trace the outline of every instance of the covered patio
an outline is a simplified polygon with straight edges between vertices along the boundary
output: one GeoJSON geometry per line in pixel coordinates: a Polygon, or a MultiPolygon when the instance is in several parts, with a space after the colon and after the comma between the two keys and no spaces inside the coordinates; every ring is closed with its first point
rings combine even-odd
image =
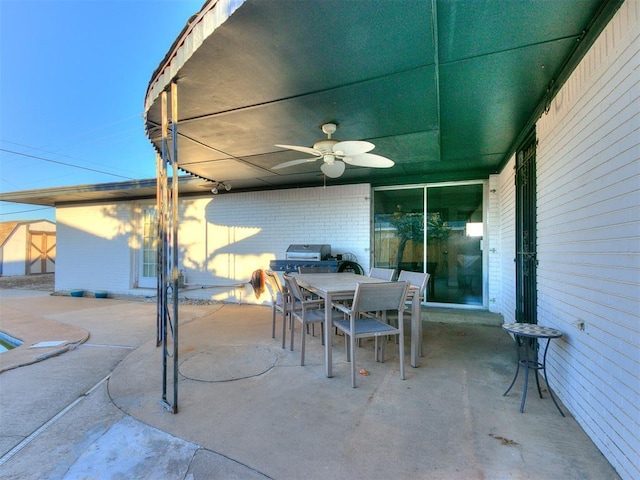
{"type": "Polygon", "coordinates": [[[159,401],[157,368],[161,352],[150,342],[128,356],[116,370],[109,383],[109,394],[115,404],[134,418],[227,457],[254,471],[249,478],[375,478],[413,479],[418,478],[526,478],[533,479],[566,478],[600,479],[618,476],[570,414],[561,418],[543,385],[544,400],[537,397],[532,377],[524,415],[519,412],[522,376],[508,397],[501,396],[514,375],[515,355],[512,339],[500,328],[501,316],[483,312],[427,309],[423,311],[426,340],[425,356],[421,358],[419,368],[408,367],[406,381],[399,378],[396,345],[389,344],[385,363],[374,362],[372,345],[365,341],[358,354],[358,365],[371,373],[358,379],[358,389],[350,388],[349,365],[345,360],[342,337],[334,337],[334,378],[325,377],[323,351],[319,334],[307,337],[306,366],[300,366],[300,347],[297,341],[293,352],[281,349],[280,338],[271,339],[270,309],[247,305],[202,306],[206,313],[181,325],[180,358],[180,415],[167,415],[159,401]]]}
{"type": "MultiPolygon", "coordinates": [[[[430,182],[481,181],[500,172],[527,140],[533,146],[536,122],[623,2],[594,0],[528,3],[505,1],[491,3],[434,1],[386,2],[363,1],[277,2],[210,0],[192,17],[151,76],[145,97],[145,130],[157,152],[158,262],[158,342],[179,329],[177,300],[168,293],[177,290],[181,259],[178,172],[183,171],[207,182],[213,195],[235,189],[254,191],[333,185],[399,186],[430,182]]],[[[447,282],[468,285],[477,294],[463,297],[463,303],[487,307],[489,298],[478,293],[487,279],[478,260],[475,274],[462,275],[447,282]]],[[[487,218],[481,207],[466,205],[464,222],[484,224],[487,218]]],[[[173,398],[164,391],[163,398],[174,413],[178,411],[178,391],[173,364],[173,398]]],[[[535,183],[527,180],[526,201],[526,213],[535,212],[535,183]]],[[[452,261],[468,267],[467,258],[482,259],[481,247],[459,255],[452,261]]],[[[534,305],[535,287],[518,292],[520,305],[534,305]]],[[[518,313],[518,320],[536,323],[535,307],[518,313]]],[[[415,266],[418,271],[426,271],[426,248],[415,266]]],[[[534,239],[532,226],[518,223],[525,237],[534,239]]],[[[172,353],[165,348],[164,376],[172,353]]],[[[526,268],[519,253],[518,275],[526,268]]],[[[175,358],[178,341],[177,334],[172,340],[175,358]]],[[[418,228],[425,245],[424,226],[418,228]]],[[[487,227],[479,236],[492,234],[487,227]]],[[[396,213],[402,213],[402,204],[398,203],[396,213]]]]}

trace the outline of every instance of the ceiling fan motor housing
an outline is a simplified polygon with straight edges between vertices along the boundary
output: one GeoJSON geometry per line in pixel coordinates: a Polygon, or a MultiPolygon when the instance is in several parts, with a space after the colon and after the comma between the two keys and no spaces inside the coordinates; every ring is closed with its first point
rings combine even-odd
{"type": "Polygon", "coordinates": [[[333,154],[333,146],[339,141],[332,139],[324,139],[316,142],[313,146],[313,148],[321,152],[326,155],[327,154],[333,154]]]}

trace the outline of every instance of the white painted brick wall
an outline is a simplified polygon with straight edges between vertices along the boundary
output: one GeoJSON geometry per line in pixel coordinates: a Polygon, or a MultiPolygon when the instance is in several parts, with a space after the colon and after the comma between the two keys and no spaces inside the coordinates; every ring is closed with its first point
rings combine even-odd
{"type": "Polygon", "coordinates": [[[497,196],[497,206],[500,218],[496,225],[495,231],[491,233],[492,238],[496,237],[492,245],[496,247],[492,268],[490,281],[498,292],[498,296],[495,303],[497,308],[490,302],[491,310],[502,314],[505,323],[515,322],[516,301],[515,268],[515,174],[515,157],[512,157],[500,174],[491,176],[489,185],[495,185],[496,193],[490,195],[497,196]]]}
{"type": "Polygon", "coordinates": [[[538,323],[555,327],[566,333],[561,341],[552,342],[548,358],[550,379],[558,395],[623,478],[640,479],[640,138],[640,1],[626,1],[553,102],[548,113],[538,123],[538,311],[538,323]],[[584,330],[577,328],[584,322],[584,330]]]}
{"type": "MultiPolygon", "coordinates": [[[[247,193],[234,193],[180,198],[179,262],[189,284],[204,286],[184,293],[193,298],[212,298],[223,301],[261,303],[267,302],[266,295],[257,300],[247,283],[255,269],[269,267],[269,260],[284,258],[287,247],[293,243],[326,243],[331,245],[333,253],[352,253],[367,272],[369,267],[370,220],[371,216],[370,184],[318,188],[307,188],[247,193]]],[[[58,230],[56,290],[82,288],[88,291],[103,290],[119,294],[154,294],[154,290],[136,290],[137,267],[136,258],[139,245],[139,207],[137,202],[119,202],[112,204],[104,204],[60,207],[56,210],[58,230]]]]}
{"type": "Polygon", "coordinates": [[[367,184],[356,185],[292,189],[258,192],[222,194],[200,198],[187,198],[181,201],[179,241],[182,249],[180,262],[188,283],[216,287],[187,293],[194,297],[204,297],[233,302],[264,302],[266,297],[256,300],[252,288],[239,286],[247,283],[253,271],[259,268],[268,268],[270,260],[283,259],[289,244],[330,244],[334,255],[340,253],[353,253],[366,271],[369,267],[369,253],[371,208],[370,203],[371,187],[367,184]]]}
{"type": "Polygon", "coordinates": [[[113,293],[130,293],[131,271],[131,250],[136,244],[130,237],[134,230],[131,223],[132,213],[131,206],[127,201],[114,204],[87,205],[70,207],[57,206],[56,211],[57,235],[57,256],[55,278],[55,290],[66,290],[80,288],[92,292],[98,290],[106,290],[113,293]]]}
{"type": "Polygon", "coordinates": [[[500,225],[501,221],[500,196],[500,178],[496,175],[491,175],[488,184],[488,199],[485,206],[487,213],[487,232],[484,243],[484,247],[488,260],[487,282],[488,286],[487,299],[488,297],[488,309],[493,312],[499,313],[501,310],[502,295],[503,287],[501,279],[502,262],[501,241],[501,230],[500,225]]]}

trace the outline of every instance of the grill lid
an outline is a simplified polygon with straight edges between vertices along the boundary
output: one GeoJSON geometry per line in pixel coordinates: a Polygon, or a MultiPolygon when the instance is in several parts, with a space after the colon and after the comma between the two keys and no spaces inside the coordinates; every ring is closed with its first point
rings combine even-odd
{"type": "Polygon", "coordinates": [[[286,259],[290,260],[299,259],[307,260],[305,259],[326,260],[331,254],[331,246],[327,244],[317,244],[311,245],[295,244],[291,244],[286,251],[286,259]]]}

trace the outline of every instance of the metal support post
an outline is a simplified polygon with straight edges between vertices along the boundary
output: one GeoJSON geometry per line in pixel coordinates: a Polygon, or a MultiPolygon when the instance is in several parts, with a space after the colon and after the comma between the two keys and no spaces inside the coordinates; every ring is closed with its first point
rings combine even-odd
{"type": "Polygon", "coordinates": [[[166,90],[161,94],[162,110],[162,147],[161,158],[157,160],[157,198],[158,220],[158,287],[157,306],[158,328],[158,342],[162,344],[163,354],[163,388],[162,401],[166,408],[173,413],[178,412],[178,303],[178,165],[177,157],[178,153],[177,138],[178,133],[177,118],[177,86],[174,81],[171,85],[171,114],[169,119],[166,90]],[[169,185],[167,169],[167,163],[171,163],[171,184],[169,185]],[[173,384],[173,396],[168,397],[169,383],[173,384]],[[169,128],[172,129],[169,137],[169,128]]]}

